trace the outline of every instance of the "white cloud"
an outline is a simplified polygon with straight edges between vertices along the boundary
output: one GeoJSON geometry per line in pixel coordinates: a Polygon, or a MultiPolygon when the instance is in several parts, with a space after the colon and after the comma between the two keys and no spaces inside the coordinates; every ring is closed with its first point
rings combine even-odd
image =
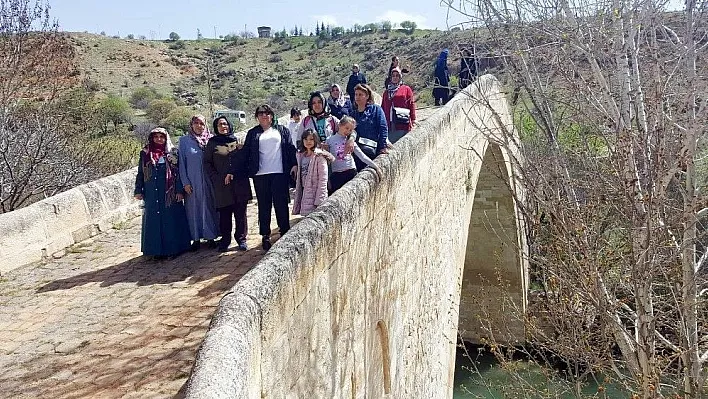
{"type": "Polygon", "coordinates": [[[315,22],[320,24],[324,23],[325,25],[338,26],[338,23],[336,17],[331,15],[313,15],[312,18],[315,22]]]}
{"type": "Polygon", "coordinates": [[[425,29],[429,29],[426,23],[426,18],[422,16],[418,15],[409,14],[401,11],[393,10],[388,10],[377,18],[377,21],[389,21],[395,24],[400,25],[401,22],[406,21],[411,21],[415,22],[418,28],[425,29]]]}

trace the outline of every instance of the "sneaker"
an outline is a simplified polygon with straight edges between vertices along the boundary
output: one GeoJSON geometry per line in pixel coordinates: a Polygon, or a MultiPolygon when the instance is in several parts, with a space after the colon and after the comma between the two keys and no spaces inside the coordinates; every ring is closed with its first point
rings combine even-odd
{"type": "Polygon", "coordinates": [[[270,241],[270,237],[268,236],[263,236],[262,240],[262,244],[263,250],[267,251],[272,247],[272,243],[270,241]]]}
{"type": "Polygon", "coordinates": [[[206,241],[206,245],[208,248],[212,248],[212,249],[217,247],[215,240],[211,239],[206,241]]]}
{"type": "Polygon", "coordinates": [[[191,252],[195,252],[199,250],[201,244],[199,240],[195,240],[191,245],[189,251],[191,252]]]}
{"type": "Polygon", "coordinates": [[[242,251],[246,251],[248,250],[248,246],[245,240],[241,240],[243,241],[239,241],[238,244],[237,250],[242,251]]]}
{"type": "Polygon", "coordinates": [[[217,252],[224,253],[229,251],[228,246],[223,245],[219,244],[217,248],[217,252]]]}

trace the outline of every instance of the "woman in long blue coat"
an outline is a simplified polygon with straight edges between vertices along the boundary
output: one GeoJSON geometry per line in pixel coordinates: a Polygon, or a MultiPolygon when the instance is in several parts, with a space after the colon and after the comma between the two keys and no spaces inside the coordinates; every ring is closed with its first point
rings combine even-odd
{"type": "Polygon", "coordinates": [[[184,197],[184,192],[177,167],[178,156],[172,152],[173,147],[167,131],[163,128],[156,128],[151,131],[148,138],[148,142],[141,152],[136,179],[134,194],[136,199],[144,201],[144,206],[142,222],[141,249],[144,255],[159,258],[175,256],[189,249],[190,245],[190,236],[186,214],[182,201],[184,197]]]}
{"type": "Polygon", "coordinates": [[[207,240],[207,245],[212,248],[216,246],[214,240],[218,235],[217,214],[214,202],[214,196],[212,184],[205,172],[203,161],[205,148],[209,139],[213,136],[207,127],[205,117],[201,115],[194,115],[191,119],[189,133],[179,140],[179,170],[181,181],[184,187],[185,195],[185,205],[192,242],[191,250],[195,251],[199,249],[202,239],[207,240]]]}

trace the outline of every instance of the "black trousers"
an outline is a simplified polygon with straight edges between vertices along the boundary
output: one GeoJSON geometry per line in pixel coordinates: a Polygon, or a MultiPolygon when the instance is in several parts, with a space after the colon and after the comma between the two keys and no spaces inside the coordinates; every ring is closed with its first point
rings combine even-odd
{"type": "Polygon", "coordinates": [[[237,202],[232,205],[218,209],[219,215],[219,227],[221,236],[220,245],[226,247],[231,243],[232,220],[235,220],[236,228],[234,233],[234,237],[238,243],[246,240],[248,227],[247,222],[247,201],[237,202]]]}
{"type": "Polygon", "coordinates": [[[433,89],[433,95],[435,103],[436,106],[443,105],[445,105],[449,100],[449,89],[447,88],[437,87],[433,89]]]}
{"type": "Polygon", "coordinates": [[[329,181],[331,186],[330,195],[340,188],[355,177],[357,173],[357,169],[350,169],[340,172],[332,172],[330,176],[330,180],[329,181]]]}
{"type": "Polygon", "coordinates": [[[288,204],[289,202],[289,175],[285,173],[273,173],[275,174],[258,175],[253,177],[253,181],[258,204],[259,234],[263,236],[270,236],[271,209],[274,207],[275,211],[277,224],[281,235],[285,234],[290,229],[288,204]]]}

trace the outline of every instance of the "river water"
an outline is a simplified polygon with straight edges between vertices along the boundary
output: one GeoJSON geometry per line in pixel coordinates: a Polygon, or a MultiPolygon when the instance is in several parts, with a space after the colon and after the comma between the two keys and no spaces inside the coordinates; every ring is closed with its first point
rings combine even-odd
{"type": "Polygon", "coordinates": [[[556,370],[541,366],[529,359],[515,360],[503,369],[500,364],[490,352],[483,347],[468,344],[465,349],[458,347],[457,352],[453,399],[482,398],[486,399],[529,398],[627,398],[630,394],[612,386],[607,386],[592,379],[583,383],[581,389],[581,395],[576,395],[573,383],[564,377],[556,370]]]}

